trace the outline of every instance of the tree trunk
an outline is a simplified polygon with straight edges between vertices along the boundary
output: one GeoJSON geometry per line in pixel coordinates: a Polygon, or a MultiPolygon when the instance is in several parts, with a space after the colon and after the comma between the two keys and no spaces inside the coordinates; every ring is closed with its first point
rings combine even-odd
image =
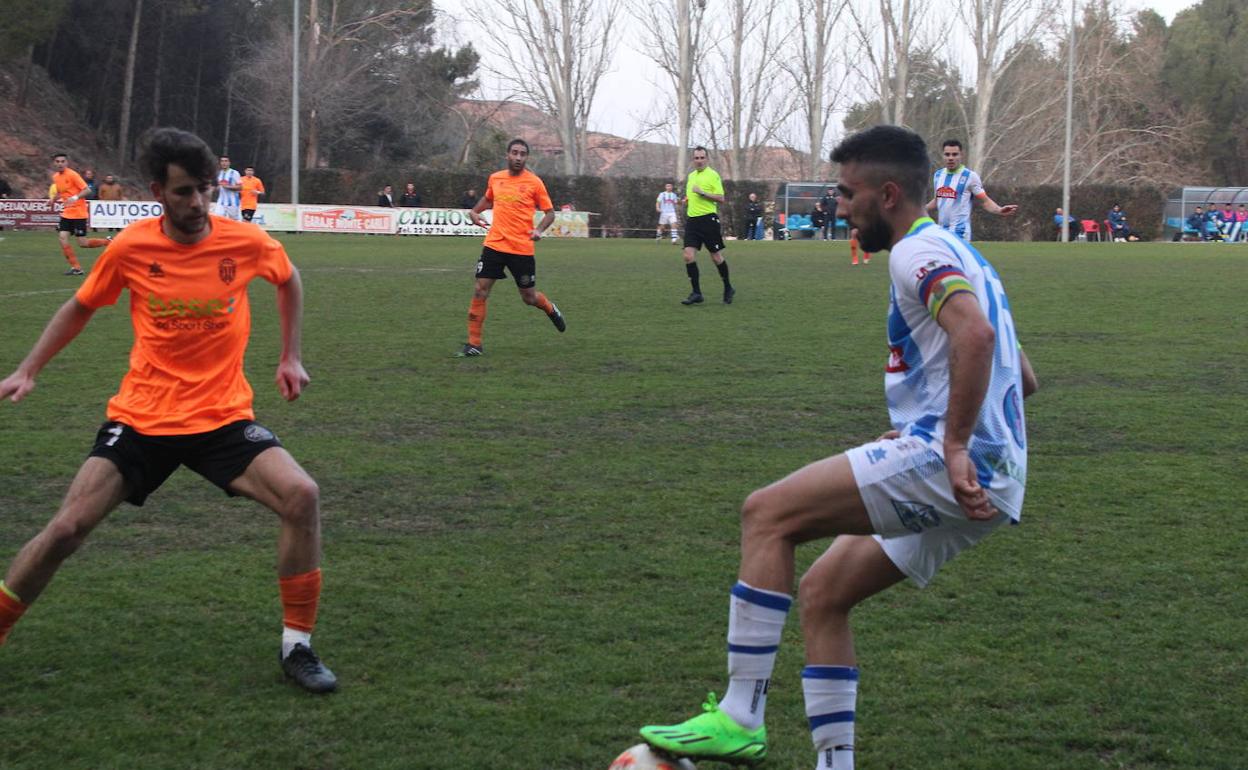
{"type": "Polygon", "coordinates": [[[163,41],[165,37],[167,3],[162,3],[160,12],[156,54],[153,76],[154,82],[152,104],[152,127],[160,126],[160,113],[162,85],[163,59],[163,41]]]}
{"type": "Polygon", "coordinates": [[[143,0],[135,0],[134,15],[127,57],[121,106],[120,125],[117,141],[118,145],[117,163],[124,166],[128,159],[128,146],[133,90],[134,74],[138,40],[142,13],[143,0]]]}
{"type": "Polygon", "coordinates": [[[30,77],[34,64],[34,53],[35,47],[33,43],[28,47],[28,52],[18,93],[16,104],[17,107],[21,108],[26,106],[28,94],[30,77]]]}
{"type": "Polygon", "coordinates": [[[677,16],[678,62],[677,105],[678,136],[674,169],[676,179],[683,179],[687,172],[688,149],[691,118],[693,57],[691,27],[691,0],[676,0],[677,16]]]}
{"type": "MultiPolygon", "coordinates": [[[[304,160],[303,167],[311,169],[318,168],[320,163],[319,132],[319,117],[315,102],[315,94],[307,94],[307,88],[303,91],[309,98],[307,124],[304,132],[304,160]]],[[[306,70],[309,75],[318,62],[321,31],[318,0],[310,0],[309,5],[310,35],[309,33],[306,70]]]]}

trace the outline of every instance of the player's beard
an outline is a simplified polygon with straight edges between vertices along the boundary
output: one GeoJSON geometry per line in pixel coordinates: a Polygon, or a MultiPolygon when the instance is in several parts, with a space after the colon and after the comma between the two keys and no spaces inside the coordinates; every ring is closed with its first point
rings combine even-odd
{"type": "Polygon", "coordinates": [[[873,212],[873,221],[867,225],[857,225],[859,245],[866,253],[876,253],[890,248],[893,241],[894,231],[890,224],[880,216],[879,208],[877,203],[873,212]]]}

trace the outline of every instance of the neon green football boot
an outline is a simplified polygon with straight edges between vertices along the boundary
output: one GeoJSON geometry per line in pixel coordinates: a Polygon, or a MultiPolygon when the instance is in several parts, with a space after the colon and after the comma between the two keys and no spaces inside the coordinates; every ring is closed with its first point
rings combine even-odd
{"type": "Polygon", "coordinates": [[[651,746],[676,756],[719,761],[731,764],[756,764],[766,758],[767,750],[765,725],[751,731],[741,726],[719,708],[714,693],[710,693],[702,707],[703,713],[677,725],[663,726],[652,725],[641,728],[640,734],[651,746]]]}

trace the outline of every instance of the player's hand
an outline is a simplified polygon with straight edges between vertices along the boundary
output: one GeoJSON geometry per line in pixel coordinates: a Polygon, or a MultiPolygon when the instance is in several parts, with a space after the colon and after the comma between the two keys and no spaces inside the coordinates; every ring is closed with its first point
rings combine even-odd
{"type": "Polygon", "coordinates": [[[18,370],[0,382],[0,400],[8,399],[14,403],[21,401],[35,386],[35,380],[33,376],[29,376],[18,370]]]}
{"type": "Polygon", "coordinates": [[[536,229],[531,230],[530,237],[531,241],[539,241],[542,239],[543,235],[541,231],[535,228],[536,229]]]}
{"type": "Polygon", "coordinates": [[[945,460],[953,493],[955,498],[969,520],[982,521],[991,519],[999,513],[989,500],[986,492],[978,482],[976,470],[965,447],[955,447],[945,446],[945,460]]]}
{"type": "Polygon", "coordinates": [[[299,398],[304,387],[308,385],[310,378],[301,363],[302,362],[283,359],[279,364],[276,376],[276,382],[281,396],[287,401],[293,401],[299,398]]]}
{"type": "Polygon", "coordinates": [[[999,214],[1004,217],[1014,216],[1016,214],[1019,207],[1015,204],[1001,206],[999,214]]]}
{"type": "Polygon", "coordinates": [[[876,441],[880,441],[896,439],[900,438],[900,432],[896,430],[889,430],[884,433],[877,438],[876,441]]]}

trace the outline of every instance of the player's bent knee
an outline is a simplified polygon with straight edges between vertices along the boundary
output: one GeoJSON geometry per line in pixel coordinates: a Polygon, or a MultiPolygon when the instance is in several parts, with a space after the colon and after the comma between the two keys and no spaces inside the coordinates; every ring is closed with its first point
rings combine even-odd
{"type": "Polygon", "coordinates": [[[783,535],[780,524],[779,510],[774,502],[774,497],[766,487],[752,492],[746,499],[741,508],[741,525],[743,538],[753,538],[774,535],[783,535]]]}
{"type": "Polygon", "coordinates": [[[848,614],[853,606],[853,599],[843,591],[843,581],[834,580],[831,570],[817,563],[802,576],[799,582],[798,599],[801,617],[817,617],[832,614],[848,614]]]}
{"type": "Polygon", "coordinates": [[[48,524],[45,530],[45,536],[49,544],[51,551],[57,558],[62,559],[67,557],[73,553],[82,545],[91,529],[70,517],[59,517],[48,524]]]}
{"type": "Polygon", "coordinates": [[[293,524],[304,526],[314,525],[319,520],[319,486],[311,477],[305,476],[289,486],[283,495],[282,500],[282,508],[279,512],[283,519],[293,524]]]}

